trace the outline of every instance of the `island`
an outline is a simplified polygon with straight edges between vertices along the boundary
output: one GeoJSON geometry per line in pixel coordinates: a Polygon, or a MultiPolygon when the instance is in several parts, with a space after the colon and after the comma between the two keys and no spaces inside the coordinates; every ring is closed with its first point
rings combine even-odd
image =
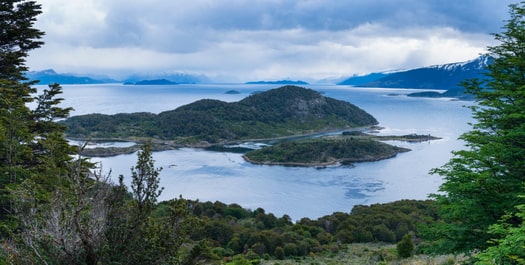
{"type": "Polygon", "coordinates": [[[175,85],[179,83],[175,82],[165,79],[155,79],[153,80],[143,80],[135,82],[125,82],[124,85],[175,85]]]}
{"type": "Polygon", "coordinates": [[[224,93],[226,94],[239,94],[242,92],[235,90],[229,90],[224,93]]]}
{"type": "Polygon", "coordinates": [[[247,84],[270,84],[287,85],[307,85],[308,83],[304,81],[299,80],[295,81],[291,80],[279,80],[275,81],[251,81],[244,83],[247,84]]]}
{"type": "Polygon", "coordinates": [[[204,99],[167,111],[156,114],[144,112],[132,113],[121,113],[112,115],[98,114],[90,114],[71,117],[60,122],[67,127],[66,133],[68,138],[84,139],[117,139],[135,141],[135,138],[149,138],[158,140],[175,142],[182,146],[203,146],[248,140],[276,138],[330,131],[335,131],[376,125],[378,122],[371,114],[348,102],[327,97],[318,92],[311,89],[295,86],[284,86],[260,93],[251,95],[237,102],[227,102],[211,99],[204,99]]]}
{"type": "Polygon", "coordinates": [[[317,138],[293,141],[285,141],[259,149],[249,151],[242,156],[248,162],[255,164],[271,165],[290,166],[323,167],[331,165],[350,165],[357,162],[368,162],[391,158],[395,156],[399,153],[411,151],[410,149],[391,145],[381,141],[392,140],[411,142],[417,142],[435,140],[440,138],[427,135],[420,135],[414,134],[399,136],[376,136],[364,133],[360,131],[354,131],[350,133],[344,132],[340,135],[333,135],[317,138]]]}

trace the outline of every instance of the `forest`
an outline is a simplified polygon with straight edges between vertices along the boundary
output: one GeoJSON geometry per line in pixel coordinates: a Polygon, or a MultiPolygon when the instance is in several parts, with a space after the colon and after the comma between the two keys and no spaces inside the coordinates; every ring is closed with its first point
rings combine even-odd
{"type": "MultiPolygon", "coordinates": [[[[431,171],[444,179],[438,191],[425,201],[404,200],[390,203],[355,207],[348,213],[337,212],[314,220],[303,218],[295,222],[287,216],[277,217],[263,209],[245,209],[235,204],[192,201],[182,198],[165,201],[157,201],[164,188],[159,186],[159,171],[152,157],[151,144],[145,143],[137,153],[137,161],[127,176],[119,176],[118,184],[110,182],[111,176],[101,174],[89,160],[80,155],[83,147],[71,147],[65,137],[68,127],[58,121],[69,117],[70,108],[62,107],[61,88],[59,84],[52,84],[38,94],[34,86],[37,81],[28,81],[23,74],[29,70],[24,63],[30,52],[42,46],[43,32],[34,27],[36,18],[43,10],[35,1],[12,0],[0,2],[0,195],[0,264],[261,264],[270,260],[276,265],[283,260],[287,262],[306,260],[311,264],[322,264],[316,257],[341,253],[357,242],[382,242],[395,245],[395,265],[414,255],[429,254],[448,254],[462,256],[457,260],[466,264],[525,264],[525,92],[525,3],[509,5],[509,18],[501,32],[493,35],[498,45],[488,47],[488,54],[495,59],[484,79],[465,80],[462,84],[477,100],[471,108],[474,119],[472,129],[461,136],[467,149],[454,152],[454,156],[444,165],[431,171]],[[129,186],[124,185],[124,177],[132,179],[129,186]]],[[[260,97],[254,95],[232,105],[214,101],[203,101],[181,109],[203,115],[209,107],[224,117],[231,111],[250,125],[251,115],[261,115],[261,121],[302,124],[312,112],[324,118],[316,120],[320,129],[342,124],[357,126],[361,125],[326,113],[351,113],[354,109],[305,90],[303,101],[295,101],[290,104],[304,104],[304,112],[290,112],[286,107],[277,113],[270,112],[276,105],[288,107],[287,97],[276,92],[297,93],[296,87],[286,87],[260,97]],[[243,112],[252,107],[266,112],[243,112]]],[[[183,117],[176,110],[158,116],[163,129],[159,136],[169,135],[183,117]]],[[[245,136],[223,130],[208,140],[231,139],[245,136]]],[[[389,253],[381,252],[367,264],[386,264],[389,253]]],[[[199,126],[185,128],[188,138],[194,132],[200,138],[207,134],[199,126]]],[[[366,125],[376,123],[373,118],[362,113],[366,125]]],[[[141,133],[143,127],[132,123],[126,125],[141,133]]],[[[113,128],[111,133],[119,134],[122,128],[113,128]]],[[[448,260],[441,264],[454,264],[456,260],[448,260]]],[[[362,255],[373,251],[363,249],[362,255]]],[[[118,119],[129,119],[126,114],[118,119]]]]}

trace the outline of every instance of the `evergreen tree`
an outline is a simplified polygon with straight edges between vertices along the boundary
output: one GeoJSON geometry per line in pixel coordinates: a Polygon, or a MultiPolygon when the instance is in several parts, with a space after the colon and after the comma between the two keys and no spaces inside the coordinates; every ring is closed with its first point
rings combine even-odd
{"type": "Polygon", "coordinates": [[[45,33],[33,27],[36,18],[41,12],[41,6],[34,1],[16,0],[4,0],[0,2],[0,79],[15,81],[25,80],[23,73],[28,70],[25,64],[25,59],[28,55],[28,52],[39,47],[44,43],[40,40],[45,33]]]}
{"type": "Polygon", "coordinates": [[[414,249],[415,248],[414,243],[412,239],[412,235],[411,234],[407,234],[403,236],[401,241],[397,243],[396,248],[399,257],[402,258],[408,258],[414,255],[414,249]]]}
{"type": "Polygon", "coordinates": [[[41,14],[40,6],[34,1],[11,0],[9,1],[0,1],[0,220],[5,220],[11,209],[12,204],[8,198],[8,186],[12,184],[18,184],[36,170],[29,165],[35,162],[31,145],[38,135],[35,131],[35,121],[28,106],[34,100],[31,94],[37,91],[31,87],[32,82],[25,82],[23,74],[27,69],[24,63],[29,51],[39,47],[43,44],[40,40],[44,33],[33,27],[37,15],[41,14]]]}
{"type": "MultiPolygon", "coordinates": [[[[488,231],[489,226],[496,224],[505,214],[515,212],[515,206],[525,202],[518,195],[524,192],[525,170],[525,3],[510,5],[510,18],[507,22],[502,33],[494,35],[499,45],[488,48],[489,53],[494,59],[494,63],[488,67],[487,78],[483,80],[471,80],[464,83],[466,90],[477,98],[477,105],[471,107],[476,121],[472,130],[462,135],[461,139],[466,142],[467,150],[455,152],[453,158],[443,167],[433,170],[433,173],[443,176],[445,181],[440,188],[441,194],[433,195],[440,207],[440,216],[443,221],[435,226],[427,236],[434,240],[434,250],[444,252],[467,252],[474,249],[485,249],[492,235],[488,231]]],[[[518,225],[522,218],[511,218],[509,222],[518,225]]]]}
{"type": "Polygon", "coordinates": [[[163,189],[159,187],[159,174],[162,168],[155,168],[152,156],[151,144],[147,143],[138,153],[137,165],[131,168],[132,178],[131,186],[133,197],[137,206],[138,216],[147,216],[154,208],[157,202],[157,199],[160,195],[163,189]]]}

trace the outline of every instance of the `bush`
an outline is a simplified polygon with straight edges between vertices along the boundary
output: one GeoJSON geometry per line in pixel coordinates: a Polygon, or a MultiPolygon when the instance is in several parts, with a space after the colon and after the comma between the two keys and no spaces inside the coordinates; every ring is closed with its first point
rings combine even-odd
{"type": "Polygon", "coordinates": [[[396,247],[398,255],[401,258],[407,258],[412,256],[414,252],[414,244],[412,240],[412,235],[410,234],[406,234],[399,243],[397,243],[396,247]]]}
{"type": "Polygon", "coordinates": [[[274,253],[276,258],[279,260],[284,260],[285,256],[285,253],[283,248],[279,246],[275,248],[275,253],[274,253]]]}

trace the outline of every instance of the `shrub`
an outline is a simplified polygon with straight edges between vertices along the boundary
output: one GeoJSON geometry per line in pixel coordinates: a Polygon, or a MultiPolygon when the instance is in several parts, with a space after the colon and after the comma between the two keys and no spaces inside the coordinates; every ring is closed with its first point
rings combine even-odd
{"type": "Polygon", "coordinates": [[[279,260],[284,260],[285,256],[285,253],[283,248],[279,246],[275,248],[275,253],[274,253],[276,258],[279,260]]]}
{"type": "Polygon", "coordinates": [[[407,258],[412,256],[414,252],[414,244],[412,240],[412,235],[410,234],[406,234],[399,243],[397,243],[396,247],[398,255],[401,258],[407,258]]]}

